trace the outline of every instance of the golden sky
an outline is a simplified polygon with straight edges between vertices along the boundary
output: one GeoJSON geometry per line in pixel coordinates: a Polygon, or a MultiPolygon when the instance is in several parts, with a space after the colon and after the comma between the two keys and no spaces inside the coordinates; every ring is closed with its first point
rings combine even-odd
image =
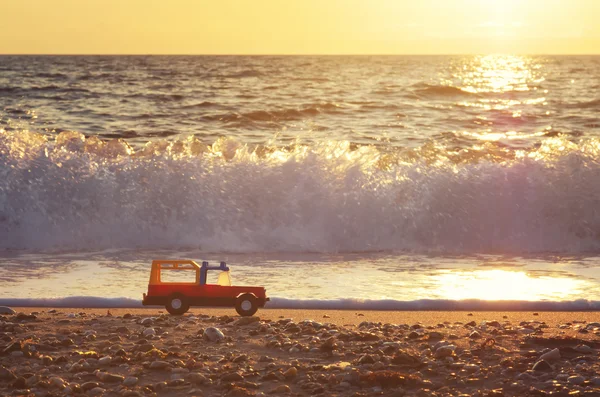
{"type": "Polygon", "coordinates": [[[0,0],[2,23],[0,30],[0,54],[303,54],[448,54],[461,53],[600,54],[600,0],[0,0]]]}

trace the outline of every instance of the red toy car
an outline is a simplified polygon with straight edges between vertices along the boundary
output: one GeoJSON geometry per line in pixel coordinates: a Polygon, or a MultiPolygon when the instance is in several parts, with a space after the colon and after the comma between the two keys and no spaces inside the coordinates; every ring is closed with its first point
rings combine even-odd
{"type": "Polygon", "coordinates": [[[164,305],[169,313],[175,315],[181,315],[188,311],[191,306],[205,306],[234,307],[240,316],[251,316],[269,300],[264,287],[231,286],[229,270],[224,261],[218,266],[209,266],[208,262],[203,262],[201,266],[190,260],[153,260],[147,294],[143,294],[142,305],[164,305]],[[163,281],[160,274],[165,271],[173,272],[182,271],[195,272],[195,281],[163,281]],[[207,284],[207,270],[221,270],[216,284],[207,284]]]}

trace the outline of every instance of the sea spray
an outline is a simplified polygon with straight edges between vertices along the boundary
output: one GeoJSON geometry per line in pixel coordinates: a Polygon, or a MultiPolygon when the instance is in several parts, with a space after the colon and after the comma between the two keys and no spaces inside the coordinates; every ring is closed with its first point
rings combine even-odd
{"type": "Polygon", "coordinates": [[[0,249],[45,249],[160,248],[191,247],[213,252],[353,252],[399,251],[466,253],[594,252],[600,248],[600,140],[588,137],[575,142],[560,137],[548,139],[533,150],[515,150],[490,143],[468,150],[455,150],[432,143],[415,149],[352,144],[346,141],[250,146],[225,137],[208,146],[195,138],[171,141],[156,140],[136,149],[118,139],[103,141],[76,133],[60,133],[55,140],[27,131],[0,131],[0,249]]]}

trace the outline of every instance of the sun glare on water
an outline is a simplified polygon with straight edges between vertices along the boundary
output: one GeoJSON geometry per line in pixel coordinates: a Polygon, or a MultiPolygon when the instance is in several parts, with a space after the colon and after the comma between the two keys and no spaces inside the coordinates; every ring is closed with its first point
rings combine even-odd
{"type": "Polygon", "coordinates": [[[467,299],[496,300],[513,300],[536,301],[549,299],[556,300],[569,299],[579,294],[584,281],[566,277],[533,276],[523,271],[518,271],[495,269],[493,270],[471,271],[450,271],[437,277],[440,287],[440,294],[446,298],[458,300],[467,299]]]}

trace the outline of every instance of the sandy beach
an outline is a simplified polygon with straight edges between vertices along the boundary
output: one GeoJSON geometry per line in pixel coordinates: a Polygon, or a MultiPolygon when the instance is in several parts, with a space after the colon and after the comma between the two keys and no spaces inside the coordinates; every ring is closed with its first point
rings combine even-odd
{"type": "Polygon", "coordinates": [[[311,396],[491,396],[600,395],[599,359],[600,337],[600,314],[595,312],[409,312],[262,309],[253,317],[238,317],[231,309],[194,309],[182,317],[172,316],[157,308],[140,309],[14,308],[15,314],[0,314],[0,395],[56,396],[60,395],[121,396],[257,396],[270,395],[311,396]]]}

